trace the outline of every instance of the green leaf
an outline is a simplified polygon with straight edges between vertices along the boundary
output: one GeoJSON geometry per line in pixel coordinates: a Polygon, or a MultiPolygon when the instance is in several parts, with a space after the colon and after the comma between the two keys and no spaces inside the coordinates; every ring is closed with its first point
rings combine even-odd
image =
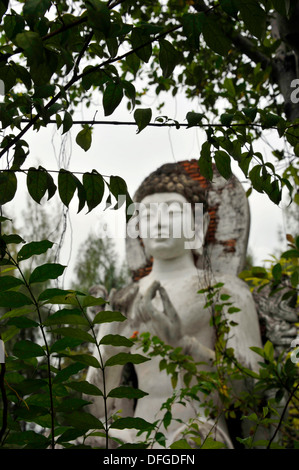
{"type": "Polygon", "coordinates": [[[134,114],[134,118],[138,128],[137,134],[141,132],[150,122],[152,117],[152,112],[151,108],[140,108],[135,110],[134,114]]]}
{"type": "Polygon", "coordinates": [[[150,41],[150,36],[149,34],[145,32],[143,28],[134,28],[131,34],[131,38],[132,48],[135,49],[139,48],[136,52],[137,56],[144,62],[148,62],[151,56],[152,52],[152,45],[148,44],[140,49],[140,46],[150,41]]]}
{"type": "Polygon", "coordinates": [[[19,334],[20,331],[18,327],[12,326],[13,327],[9,328],[3,332],[1,336],[4,343],[8,341],[18,334],[19,334]]]}
{"type": "Polygon", "coordinates": [[[5,66],[0,67],[0,79],[4,82],[5,88],[5,93],[7,93],[15,86],[16,82],[16,74],[12,66],[8,65],[3,65],[5,66]]]}
{"type": "Polygon", "coordinates": [[[26,305],[30,305],[34,303],[32,301],[30,298],[23,294],[19,292],[12,291],[9,291],[5,292],[1,292],[0,295],[0,307],[13,308],[18,308],[26,305]]]}
{"type": "Polygon", "coordinates": [[[24,396],[25,395],[30,395],[28,394],[39,392],[49,385],[48,384],[46,380],[40,379],[26,379],[21,382],[17,384],[16,388],[18,392],[24,396]]]}
{"type": "Polygon", "coordinates": [[[90,334],[83,330],[77,328],[65,327],[60,327],[62,328],[57,328],[53,330],[52,329],[52,333],[80,340],[86,342],[96,343],[94,339],[90,334]]]}
{"type": "Polygon", "coordinates": [[[291,249],[292,250],[288,250],[284,252],[281,256],[283,258],[287,259],[294,258],[298,258],[299,256],[299,250],[291,249]]]}
{"type": "Polygon", "coordinates": [[[256,0],[238,0],[238,7],[240,11],[241,16],[245,24],[245,25],[252,34],[259,39],[262,39],[266,29],[266,22],[267,16],[265,10],[260,6],[260,2],[256,0]]]}
{"type": "Polygon", "coordinates": [[[253,108],[243,108],[243,112],[251,121],[252,122],[254,121],[257,113],[257,108],[255,107],[253,108]]]}
{"type": "Polygon", "coordinates": [[[57,443],[69,442],[76,439],[81,436],[86,432],[85,429],[81,430],[70,428],[63,432],[59,438],[58,437],[57,443]]]}
{"type": "Polygon", "coordinates": [[[25,17],[27,16],[31,16],[36,18],[40,17],[39,18],[43,17],[47,10],[50,8],[51,4],[51,0],[26,0],[26,3],[24,4],[23,11],[25,17]]]}
{"type": "Polygon", "coordinates": [[[86,125],[84,125],[83,129],[77,134],[76,139],[76,143],[85,151],[89,150],[92,140],[92,131],[90,126],[86,125]]]}
{"type": "Polygon", "coordinates": [[[250,347],[251,350],[259,355],[264,358],[264,350],[258,347],[250,347]]]}
{"type": "Polygon", "coordinates": [[[264,189],[263,180],[260,174],[262,166],[263,165],[255,165],[249,173],[249,177],[255,190],[256,190],[261,193],[263,193],[264,189]]]}
{"type": "Polygon", "coordinates": [[[78,398],[72,398],[68,397],[68,398],[58,405],[56,408],[58,412],[68,412],[80,410],[83,406],[85,406],[91,402],[78,398]]]}
{"type": "MultiPolygon", "coordinates": [[[[128,196],[128,191],[126,182],[121,177],[117,176],[111,175],[109,185],[109,189],[115,198],[118,200],[119,196],[125,196],[127,200],[128,196]]],[[[117,204],[117,209],[121,207],[121,205],[117,204]]]]}
{"type": "Polygon", "coordinates": [[[265,353],[265,357],[271,361],[273,361],[274,357],[274,347],[272,343],[268,340],[265,345],[264,348],[265,353]]]}
{"type": "Polygon", "coordinates": [[[47,98],[53,96],[55,92],[55,85],[51,85],[47,84],[48,85],[36,86],[35,88],[35,92],[33,96],[36,98],[47,98]]]}
{"type": "Polygon", "coordinates": [[[45,320],[43,324],[46,326],[58,325],[63,324],[67,324],[80,325],[89,326],[89,324],[86,318],[84,318],[81,311],[76,309],[63,309],[56,312],[51,315],[45,320]]]}
{"type": "Polygon", "coordinates": [[[191,127],[202,124],[201,123],[203,118],[204,118],[204,114],[200,113],[192,112],[188,112],[186,116],[186,117],[188,124],[188,128],[191,127]]]}
{"type": "Polygon", "coordinates": [[[39,204],[41,200],[45,194],[48,188],[48,183],[47,172],[40,167],[37,169],[32,167],[28,169],[27,178],[27,183],[28,191],[31,197],[39,204]]]}
{"type": "Polygon", "coordinates": [[[9,445],[26,446],[24,445],[30,446],[30,445],[37,449],[40,448],[46,449],[51,444],[50,439],[43,435],[39,433],[32,431],[24,431],[20,432],[14,432],[10,433],[5,442],[9,445]]]}
{"type": "Polygon", "coordinates": [[[189,44],[190,44],[197,49],[199,49],[199,37],[202,31],[202,16],[198,13],[193,14],[191,13],[186,13],[188,14],[184,14],[181,20],[183,27],[183,31],[187,39],[189,44]]]}
{"type": "Polygon", "coordinates": [[[284,0],[272,0],[272,2],[273,6],[277,12],[281,14],[279,15],[285,16],[287,15],[286,6],[286,1],[284,0]]]}
{"type": "Polygon", "coordinates": [[[99,388],[92,384],[86,381],[81,381],[77,382],[71,382],[66,384],[66,386],[72,389],[85,394],[95,396],[103,396],[102,392],[99,388]]]}
{"type": "Polygon", "coordinates": [[[5,204],[13,199],[17,189],[17,179],[15,175],[15,173],[11,172],[2,171],[1,173],[0,171],[0,204],[3,205],[5,204]]]}
{"type": "Polygon", "coordinates": [[[39,301],[48,300],[52,299],[54,297],[61,296],[65,296],[74,295],[74,291],[69,291],[61,289],[53,288],[48,288],[50,289],[46,289],[39,295],[38,299],[39,301]]]}
{"type": "Polygon", "coordinates": [[[24,245],[19,251],[17,257],[18,261],[21,261],[29,258],[35,255],[43,254],[44,253],[53,246],[53,243],[47,240],[41,240],[43,241],[31,242],[29,243],[24,245]]]}
{"type": "Polygon", "coordinates": [[[181,439],[172,443],[170,446],[171,449],[191,449],[193,448],[189,445],[187,440],[185,439],[181,439]]]}
{"type": "Polygon", "coordinates": [[[215,159],[216,166],[219,172],[224,178],[228,180],[231,176],[232,174],[230,162],[230,158],[228,154],[224,151],[219,150],[215,151],[214,159],[215,159]]]}
{"type": "Polygon", "coordinates": [[[72,173],[66,170],[62,169],[60,169],[58,177],[58,187],[60,198],[63,203],[68,208],[69,204],[73,197],[75,191],[77,187],[77,183],[72,173]]]}
{"type": "Polygon", "coordinates": [[[299,275],[298,271],[294,271],[291,275],[291,283],[292,287],[297,288],[297,286],[299,282],[299,275]]]}
{"type": "Polygon", "coordinates": [[[213,177],[213,171],[211,153],[210,148],[211,144],[208,142],[204,142],[201,149],[201,155],[199,160],[198,163],[201,175],[208,179],[210,181],[212,181],[213,177]]]}
{"type": "Polygon", "coordinates": [[[95,317],[93,321],[93,324],[98,324],[114,322],[123,322],[127,318],[120,313],[121,312],[113,311],[102,311],[104,312],[99,312],[95,317]]]}
{"type": "Polygon", "coordinates": [[[7,0],[1,0],[0,5],[0,20],[1,20],[5,13],[8,7],[9,3],[9,1],[7,0]]]}
{"type": "Polygon", "coordinates": [[[20,279],[13,276],[0,276],[0,291],[3,292],[5,291],[21,285],[24,285],[24,282],[20,279]]]}
{"type": "Polygon", "coordinates": [[[78,299],[80,304],[83,308],[94,306],[101,306],[105,304],[106,302],[103,298],[99,297],[95,297],[90,295],[85,295],[87,296],[77,296],[78,299]]]}
{"type": "Polygon", "coordinates": [[[272,269],[272,274],[274,278],[276,281],[280,281],[280,280],[282,276],[282,268],[280,263],[277,263],[272,269]]]}
{"type": "Polygon", "coordinates": [[[105,189],[103,177],[95,170],[90,173],[84,173],[83,178],[83,185],[86,192],[86,199],[89,210],[89,212],[97,206],[102,200],[104,193],[104,189],[105,189]]]}
{"type": "Polygon", "coordinates": [[[46,281],[50,279],[55,279],[61,275],[62,275],[64,271],[66,266],[62,266],[61,264],[55,263],[48,263],[35,268],[34,270],[30,276],[29,280],[29,284],[46,281]]]}
{"type": "Polygon", "coordinates": [[[181,53],[180,53],[174,48],[170,42],[162,38],[159,42],[160,45],[159,58],[160,65],[162,69],[162,73],[164,78],[169,77],[172,73],[174,69],[179,63],[182,57],[181,53]]]}
{"type": "Polygon", "coordinates": [[[70,349],[74,349],[81,344],[84,341],[68,337],[64,337],[64,338],[59,339],[52,344],[50,349],[50,353],[53,354],[54,352],[58,352],[67,351],[70,349]]]}
{"type": "Polygon", "coordinates": [[[76,362],[78,363],[71,364],[58,372],[55,377],[53,381],[54,385],[55,384],[61,383],[67,380],[71,376],[76,374],[86,367],[84,363],[76,362]]]}
{"type": "Polygon", "coordinates": [[[125,92],[125,95],[130,99],[132,104],[132,107],[134,110],[136,98],[136,91],[135,87],[132,83],[125,80],[122,80],[121,84],[125,92]]]}
{"type": "Polygon", "coordinates": [[[32,328],[37,327],[40,325],[38,323],[26,317],[21,316],[19,317],[11,318],[7,323],[7,325],[12,325],[20,329],[25,328],[32,328]]]}
{"type": "Polygon", "coordinates": [[[126,65],[135,77],[140,67],[140,60],[136,53],[132,53],[126,57],[126,65]]]}
{"type": "Polygon", "coordinates": [[[134,418],[129,417],[125,418],[120,418],[111,424],[110,428],[115,429],[132,429],[145,430],[149,430],[153,429],[154,425],[141,418],[134,418]]]}
{"type": "Polygon", "coordinates": [[[121,102],[123,97],[123,89],[120,83],[113,82],[109,82],[106,87],[103,94],[103,103],[105,117],[111,115],[121,102]]]}
{"type": "Polygon", "coordinates": [[[128,363],[136,364],[140,364],[149,360],[151,359],[138,354],[120,353],[119,353],[108,359],[105,364],[105,367],[116,365],[124,365],[128,363]]]}
{"type": "Polygon", "coordinates": [[[24,53],[28,60],[30,64],[38,64],[41,66],[44,60],[43,52],[44,52],[42,40],[40,36],[37,32],[29,31],[18,33],[15,39],[17,45],[24,50],[24,53]]]}
{"type": "Polygon", "coordinates": [[[88,14],[88,22],[93,29],[104,34],[107,38],[110,28],[110,11],[107,6],[107,4],[98,0],[85,0],[86,5],[88,14]]]}
{"type": "Polygon", "coordinates": [[[201,449],[216,449],[225,448],[226,446],[224,443],[220,442],[217,441],[209,437],[207,437],[203,443],[201,447],[201,449]]]}
{"type": "Polygon", "coordinates": [[[241,158],[239,161],[239,166],[240,168],[243,172],[246,178],[247,178],[248,174],[249,166],[252,159],[253,155],[251,151],[249,151],[241,154],[241,158]]]}
{"type": "Polygon", "coordinates": [[[6,244],[16,244],[23,243],[24,241],[19,235],[15,234],[5,235],[5,234],[1,236],[0,237],[4,242],[6,244]]]}
{"type": "MultiPolygon", "coordinates": [[[[28,90],[30,90],[32,85],[31,75],[27,69],[19,64],[14,63],[13,66],[16,72],[17,77],[22,81],[28,90]]],[[[22,21],[24,21],[23,19],[22,17],[22,21]]],[[[18,30],[17,33],[19,32],[18,30]]]]}
{"type": "Polygon", "coordinates": [[[210,48],[215,52],[223,56],[227,55],[229,50],[231,47],[231,42],[225,34],[222,28],[221,23],[212,17],[208,16],[201,12],[203,24],[203,34],[205,41],[210,48]]]}
{"type": "Polygon", "coordinates": [[[231,114],[225,113],[223,114],[222,114],[220,118],[221,122],[223,125],[224,126],[230,126],[231,123],[234,117],[234,114],[231,114]]]}
{"type": "Polygon", "coordinates": [[[121,386],[114,389],[109,392],[108,397],[115,398],[119,398],[138,399],[142,398],[145,396],[149,394],[141,390],[127,386],[121,386]]]}
{"type": "Polygon", "coordinates": [[[71,426],[77,429],[82,429],[86,430],[93,429],[104,429],[103,425],[100,420],[99,420],[92,415],[88,413],[81,411],[75,411],[70,414],[67,414],[65,418],[66,418],[66,422],[71,426]]]}
{"type": "Polygon", "coordinates": [[[73,124],[73,120],[71,114],[69,112],[65,111],[63,122],[63,130],[62,134],[63,134],[69,131],[73,124]]]}
{"type": "Polygon", "coordinates": [[[110,335],[106,335],[101,339],[100,344],[105,345],[122,346],[127,347],[131,347],[134,343],[130,340],[123,336],[119,335],[108,334],[110,335]]]}
{"type": "Polygon", "coordinates": [[[84,366],[89,366],[97,368],[99,368],[101,367],[97,359],[94,357],[87,354],[73,354],[75,355],[67,354],[61,354],[58,356],[63,357],[67,357],[73,360],[74,361],[84,364],[86,365],[84,366]]]}
{"type": "Polygon", "coordinates": [[[1,316],[1,320],[7,319],[8,318],[12,318],[22,316],[33,312],[33,307],[28,307],[22,308],[22,307],[20,308],[16,308],[7,312],[1,316]]]}
{"type": "Polygon", "coordinates": [[[21,340],[14,345],[13,350],[13,354],[18,357],[22,359],[27,359],[27,358],[44,356],[45,352],[43,348],[39,345],[35,343],[28,340],[21,340]]]}
{"type": "Polygon", "coordinates": [[[53,197],[56,192],[57,187],[54,182],[53,177],[48,173],[46,173],[47,179],[47,184],[48,196],[48,200],[49,200],[53,197]]]}

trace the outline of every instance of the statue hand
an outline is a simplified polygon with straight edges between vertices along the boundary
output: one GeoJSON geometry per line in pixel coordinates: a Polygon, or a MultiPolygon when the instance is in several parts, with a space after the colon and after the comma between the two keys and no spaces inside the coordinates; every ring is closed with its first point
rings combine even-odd
{"type": "Polygon", "coordinates": [[[150,323],[150,328],[159,338],[168,343],[173,344],[177,342],[181,336],[181,321],[165,289],[160,284],[158,281],[154,281],[147,290],[137,307],[137,319],[145,323],[150,323]],[[163,305],[163,311],[161,311],[153,305],[153,300],[157,293],[159,292],[163,305]]]}

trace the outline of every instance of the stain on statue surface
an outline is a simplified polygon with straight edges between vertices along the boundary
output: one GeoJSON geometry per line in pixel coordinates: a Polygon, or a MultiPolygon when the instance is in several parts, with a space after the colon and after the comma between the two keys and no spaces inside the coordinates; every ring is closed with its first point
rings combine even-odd
{"type": "MultiPolygon", "coordinates": [[[[245,262],[250,220],[248,204],[243,188],[234,176],[228,182],[216,173],[212,183],[208,183],[199,173],[196,160],[164,165],[147,177],[135,194],[134,201],[139,204],[138,221],[139,237],[127,237],[127,258],[133,274],[133,283],[121,290],[109,294],[109,310],[120,310],[128,319],[120,324],[112,323],[101,326],[98,339],[108,334],[120,334],[129,338],[137,330],[139,334],[146,332],[157,336],[168,345],[182,348],[182,352],[192,356],[196,362],[203,362],[202,370],[213,371],[215,355],[215,330],[211,325],[211,312],[205,308],[206,299],[197,291],[219,283],[223,283],[222,294],[230,295],[230,301],[241,310],[233,315],[234,325],[227,340],[227,347],[234,349],[236,359],[244,366],[253,370],[258,370],[258,356],[248,348],[252,346],[262,347],[260,327],[254,300],[246,284],[237,277],[245,262]],[[203,211],[195,212],[199,206],[203,211]]],[[[149,361],[139,365],[107,367],[105,371],[107,392],[125,382],[148,393],[148,395],[136,401],[125,399],[107,399],[108,415],[122,409],[122,417],[130,416],[139,417],[151,422],[163,418],[165,411],[160,408],[173,393],[170,377],[165,370],[159,371],[160,357],[154,357],[149,361]]],[[[202,440],[209,436],[225,444],[226,448],[234,448],[224,416],[221,412],[221,399],[214,391],[210,398],[220,411],[218,418],[206,416],[200,402],[205,398],[199,394],[199,401],[173,404],[172,411],[173,419],[166,430],[163,426],[159,429],[166,436],[166,448],[181,437],[191,419],[196,419],[202,440]]],[[[124,442],[137,442],[136,431],[126,429],[121,431],[111,430],[111,437],[119,438],[124,442]]],[[[104,401],[99,396],[90,407],[90,412],[100,419],[104,417],[104,401]]],[[[101,388],[102,384],[102,373],[92,367],[87,373],[87,380],[101,388]]],[[[116,353],[114,347],[106,345],[102,347],[103,362],[116,353]]],[[[129,349],[117,347],[117,352],[141,352],[133,347],[129,349]]],[[[94,439],[90,444],[101,447],[100,440],[94,439]]],[[[177,389],[183,386],[183,381],[179,378],[177,389]]],[[[153,448],[162,448],[157,442],[153,448]]]]}

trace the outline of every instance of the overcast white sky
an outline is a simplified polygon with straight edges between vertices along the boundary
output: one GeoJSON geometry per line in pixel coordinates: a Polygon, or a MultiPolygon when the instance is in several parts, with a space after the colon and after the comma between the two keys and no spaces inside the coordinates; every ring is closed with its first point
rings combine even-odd
{"type": "MultiPolygon", "coordinates": [[[[148,127],[137,135],[135,126],[94,126],[92,144],[89,152],[85,152],[75,143],[75,138],[81,127],[77,125],[72,127],[70,134],[67,138],[65,150],[66,160],[70,157],[68,169],[72,171],[86,172],[95,169],[103,175],[118,175],[124,178],[132,195],[144,178],[151,172],[164,163],[194,158],[199,158],[200,147],[205,139],[205,132],[199,129],[176,129],[148,127]]],[[[251,211],[251,226],[249,248],[253,255],[256,264],[260,263],[279,246],[277,235],[278,228],[283,225],[282,210],[269,201],[267,196],[253,192],[249,199],[251,211]]],[[[27,136],[31,151],[23,168],[40,164],[49,170],[56,170],[67,165],[66,161],[57,162],[61,142],[60,131],[55,131],[55,126],[51,125],[46,129],[41,128],[39,132],[32,131],[27,136]]],[[[87,215],[85,209],[77,215],[78,200],[76,194],[70,205],[72,224],[72,255],[66,280],[71,278],[71,271],[79,244],[84,240],[90,231],[98,231],[103,218],[113,225],[115,221],[124,220],[124,214],[119,211],[110,214],[104,213],[102,204],[87,215]]],[[[96,120],[118,120],[133,121],[133,115],[128,113],[125,102],[109,117],[105,119],[101,104],[79,111],[73,119],[92,118],[97,110],[96,120]]],[[[195,110],[195,105],[182,97],[171,98],[166,108],[160,113],[184,123],[186,114],[189,110],[195,110]]],[[[24,178],[19,176],[19,185],[15,201],[7,205],[7,209],[13,207],[17,225],[21,225],[19,215],[25,201],[24,196],[25,191],[24,178]]],[[[64,265],[69,258],[70,246],[70,232],[68,232],[61,261],[64,265]]],[[[124,240],[115,240],[120,257],[124,256],[124,240]]],[[[269,159],[271,152],[263,142],[258,148],[269,159]]],[[[234,172],[241,181],[245,181],[243,173],[234,165],[234,172]]],[[[101,103],[101,96],[95,96],[95,103],[101,103]]],[[[153,102],[149,101],[142,106],[152,106],[153,102]]],[[[153,119],[159,115],[153,111],[153,119]]],[[[58,200],[58,194],[52,198],[58,200]]],[[[271,142],[277,138],[273,135],[271,142]]],[[[245,190],[249,187],[246,183],[245,190]]]]}

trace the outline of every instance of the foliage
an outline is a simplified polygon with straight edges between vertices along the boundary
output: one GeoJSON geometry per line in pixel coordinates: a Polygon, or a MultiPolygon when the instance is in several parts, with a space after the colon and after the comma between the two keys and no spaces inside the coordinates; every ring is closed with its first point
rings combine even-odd
{"type": "MultiPolygon", "coordinates": [[[[72,117],[74,107],[81,102],[88,103],[94,90],[102,93],[105,116],[110,116],[123,100],[127,98],[129,110],[139,106],[133,113],[139,133],[152,121],[152,109],[143,107],[141,98],[153,84],[157,95],[165,91],[175,96],[182,89],[190,99],[197,98],[202,112],[191,110],[186,115],[187,127],[201,126],[206,129],[206,142],[201,151],[199,162],[202,173],[211,180],[213,158],[220,173],[227,179],[231,173],[231,158],[237,162],[254,190],[266,194],[276,205],[280,202],[284,185],[297,203],[298,165],[298,121],[296,61],[298,46],[298,38],[294,29],[298,15],[298,2],[245,0],[193,1],[170,0],[163,2],[121,0],[73,2],[58,1],[55,8],[51,1],[26,0],[10,6],[3,0],[2,5],[0,78],[4,84],[5,96],[0,108],[2,127],[7,130],[2,140],[0,158],[9,152],[8,165],[0,174],[0,203],[4,204],[13,199],[18,183],[17,172],[26,173],[29,194],[38,204],[45,195],[52,199],[57,189],[63,205],[68,206],[76,191],[79,199],[78,212],[86,205],[90,211],[102,201],[105,187],[116,198],[122,193],[130,201],[124,181],[118,176],[109,181],[94,169],[85,173],[81,181],[71,171],[61,168],[56,183],[48,170],[41,165],[37,168],[23,168],[30,150],[25,134],[32,128],[38,130],[52,122],[65,134],[74,125],[72,117]],[[273,148],[273,154],[277,165],[266,161],[263,156],[255,147],[255,140],[269,129],[276,129],[278,137],[285,148],[273,148]],[[139,83],[145,84],[139,89],[139,83]]],[[[76,142],[86,153],[92,144],[92,123],[85,123],[77,134],[76,142]]],[[[178,129],[181,125],[167,117],[156,116],[157,123],[175,125],[178,129]]]]}
{"type": "MultiPolygon", "coordinates": [[[[230,296],[220,293],[223,283],[200,290],[199,294],[206,296],[205,308],[209,308],[211,315],[211,327],[215,328],[216,337],[214,371],[204,371],[201,363],[196,363],[193,358],[182,353],[181,348],[174,348],[165,344],[157,337],[150,337],[149,333],[143,333],[135,340],[150,357],[160,356],[160,370],[165,370],[170,377],[174,390],[180,377],[183,387],[175,390],[173,395],[161,406],[165,411],[163,422],[166,430],[172,419],[172,406],[176,403],[185,403],[194,401],[200,404],[203,416],[211,416],[216,423],[223,414],[230,430],[236,430],[238,423],[243,422],[237,431],[241,434],[231,433],[234,446],[244,448],[284,448],[286,444],[292,447],[296,446],[296,437],[289,437],[292,430],[286,411],[290,403],[298,410],[298,371],[295,363],[283,353],[274,360],[274,347],[268,340],[263,349],[251,347],[261,358],[259,371],[253,371],[245,367],[237,360],[233,349],[227,347],[227,340],[235,325],[233,314],[240,310],[230,302],[230,296]],[[221,404],[216,405],[211,398],[213,392],[220,393],[221,404]]],[[[208,435],[204,440],[200,433],[200,417],[187,423],[182,439],[172,444],[171,448],[199,448],[201,449],[226,447],[223,443],[214,440],[208,435]]]]}
{"type": "Polygon", "coordinates": [[[254,288],[258,288],[258,292],[266,286],[270,286],[270,296],[282,290],[281,301],[287,301],[289,306],[295,308],[298,304],[299,267],[298,263],[299,255],[299,236],[294,237],[288,233],[287,237],[288,243],[288,250],[282,253],[280,259],[274,257],[268,270],[264,267],[254,266],[247,270],[244,270],[239,276],[250,284],[254,288]]]}
{"type": "MultiPolygon", "coordinates": [[[[24,244],[13,259],[10,253],[9,244],[22,242],[18,235],[1,235],[2,254],[1,259],[2,274],[1,279],[0,306],[13,308],[1,316],[1,337],[5,344],[25,329],[40,329],[42,339],[39,343],[35,341],[18,339],[13,346],[12,354],[7,356],[6,362],[1,364],[1,381],[0,386],[2,399],[0,440],[2,448],[54,448],[57,443],[66,448],[73,445],[69,442],[81,436],[86,437],[94,432],[102,432],[108,443],[108,432],[111,427],[122,429],[122,421],[113,422],[106,412],[104,424],[83,409],[89,402],[81,398],[68,396],[72,390],[94,396],[102,396],[106,401],[108,394],[130,398],[144,396],[144,393],[121,387],[112,391],[102,390],[84,380],[74,381],[79,372],[88,367],[98,368],[104,374],[105,368],[120,364],[125,364],[129,361],[134,364],[139,364],[149,359],[139,354],[116,354],[103,363],[95,331],[95,325],[113,321],[124,321],[125,317],[119,312],[101,312],[91,321],[86,313],[87,307],[105,304],[104,300],[75,291],[50,288],[43,290],[37,298],[34,294],[33,285],[58,278],[66,268],[58,263],[42,264],[25,276],[21,266],[25,259],[42,254],[52,247],[52,243],[46,240],[24,244]],[[90,355],[81,353],[78,347],[85,343],[97,344],[101,361],[90,355]],[[42,319],[41,308],[46,306],[51,307],[57,305],[66,305],[54,313],[49,307],[47,318],[42,319]],[[25,428],[23,423],[38,425],[43,432],[25,428]],[[34,321],[29,317],[34,312],[34,321]],[[26,293],[20,292],[21,286],[26,293]],[[13,276],[16,270],[19,276],[13,276]],[[84,326],[84,330],[77,327],[84,326]]],[[[133,342],[121,336],[113,337],[102,337],[102,344],[111,344],[115,346],[132,346],[133,342]]],[[[151,425],[145,421],[131,418],[129,426],[147,430],[151,425]]],[[[7,218],[2,217],[1,222],[7,222],[7,218]]]]}
{"type": "MultiPolygon", "coordinates": [[[[28,192],[35,204],[58,195],[66,209],[77,193],[79,213],[86,206],[89,212],[99,205],[108,190],[107,203],[118,209],[119,203],[111,202],[123,195],[127,206],[132,202],[125,181],[119,176],[104,177],[95,168],[85,172],[80,180],[70,169],[60,168],[56,179],[44,165],[27,168],[25,164],[30,151],[26,132],[46,127],[52,122],[64,135],[76,124],[73,119],[74,109],[81,103],[89,104],[94,91],[101,94],[105,118],[111,115],[125,99],[129,110],[133,110],[138,134],[149,125],[202,128],[207,132],[199,157],[200,172],[211,181],[213,177],[213,161],[223,178],[230,178],[232,160],[237,162],[252,190],[264,193],[276,204],[280,204],[283,188],[298,205],[298,59],[299,43],[297,30],[299,2],[282,0],[205,0],[134,1],[130,0],[88,0],[81,2],[38,0],[15,1],[12,6],[7,0],[0,0],[0,76],[5,92],[0,108],[0,119],[2,124],[0,157],[6,158],[0,173],[0,205],[13,201],[17,189],[19,172],[25,174],[28,192]],[[181,90],[197,104],[186,115],[186,123],[182,124],[167,116],[153,116],[153,110],[143,105],[142,98],[153,84],[157,96],[165,92],[174,96],[181,90]],[[274,132],[280,142],[272,150],[274,163],[269,162],[257,149],[257,139],[270,130],[274,132]]],[[[11,309],[1,316],[2,338],[7,343],[17,338],[6,364],[1,364],[2,423],[0,438],[3,447],[45,448],[57,444],[70,448],[73,440],[95,433],[103,434],[107,446],[109,428],[135,427],[148,435],[141,445],[150,445],[153,439],[164,442],[158,424],[106,415],[103,423],[82,410],[89,403],[81,398],[69,398],[69,390],[107,397],[107,391],[94,388],[84,381],[74,380],[79,372],[89,366],[98,368],[105,376],[105,367],[127,363],[129,355],[115,355],[104,364],[78,350],[78,346],[90,342],[98,345],[93,326],[103,322],[124,320],[120,313],[100,312],[92,322],[84,312],[87,307],[103,304],[102,300],[74,291],[49,288],[36,295],[32,288],[62,275],[65,267],[57,263],[40,264],[27,275],[21,267],[24,260],[48,251],[52,242],[35,240],[12,253],[9,246],[24,243],[19,235],[12,233],[0,237],[1,267],[0,308],[11,309]],[[39,328],[42,339],[40,344],[28,339],[20,339],[23,330],[39,328]],[[67,305],[43,319],[40,310],[49,305],[67,305]],[[44,435],[24,427],[24,423],[33,423],[48,431],[44,435]]],[[[247,418],[256,427],[274,425],[282,429],[282,419],[269,417],[287,389],[291,400],[297,391],[296,368],[289,359],[274,360],[270,343],[258,352],[263,360],[259,374],[253,376],[233,359],[233,352],[225,349],[225,337],[230,326],[221,316],[226,307],[224,300],[213,312],[212,319],[217,330],[216,361],[218,376],[200,376],[194,391],[190,386],[190,372],[196,377],[196,364],[152,338],[152,343],[164,357],[162,367],[168,368],[174,386],[183,367],[186,388],[165,405],[164,426],[171,418],[171,406],[176,400],[195,399],[200,386],[203,392],[219,387],[225,404],[230,378],[245,374],[256,380],[252,395],[234,401],[232,410],[227,407],[226,412],[233,420],[237,411],[248,410],[247,418]],[[277,389],[274,400],[269,399],[260,410],[260,391],[277,389]]],[[[273,267],[271,282],[275,290],[283,277],[285,267],[290,280],[290,301],[294,298],[298,276],[297,262],[286,266],[279,260],[273,267]]],[[[91,148],[94,123],[84,122],[75,141],[84,153],[91,148]]],[[[198,441],[196,422],[190,425],[191,441],[202,447],[215,445],[208,439],[203,443],[198,441]]],[[[294,239],[289,253],[283,254],[286,260],[298,258],[298,240],[294,239]]],[[[252,447],[258,445],[251,435],[240,437],[242,444],[252,447]]],[[[134,392],[121,389],[112,393],[131,398],[134,392]]],[[[130,354],[130,362],[147,360],[143,356],[130,354]]],[[[190,446],[187,436],[174,446],[190,446]]],[[[105,338],[115,346],[126,339],[105,338]]],[[[213,307],[214,292],[210,292],[209,307],[213,307]]],[[[272,448],[274,444],[270,436],[265,445],[272,448]]]]}
{"type": "MultiPolygon", "coordinates": [[[[206,371],[189,356],[182,353],[181,348],[174,348],[165,344],[157,337],[150,338],[149,332],[129,339],[119,335],[107,335],[99,339],[95,330],[97,325],[109,322],[122,322],[127,319],[119,312],[99,311],[91,321],[85,308],[104,305],[106,301],[77,291],[47,288],[36,297],[33,288],[36,283],[41,284],[61,276],[65,267],[57,263],[48,263],[39,265],[25,275],[21,266],[29,257],[41,255],[51,249],[52,243],[47,240],[26,243],[16,234],[3,234],[1,238],[2,256],[1,261],[0,306],[11,308],[1,316],[1,336],[6,345],[13,341],[12,352],[1,365],[2,425],[0,432],[2,448],[46,448],[55,446],[89,448],[89,444],[85,442],[88,437],[104,437],[104,447],[108,446],[110,430],[137,429],[140,440],[135,446],[150,448],[155,442],[165,447],[166,439],[161,429],[162,424],[166,430],[174,418],[172,408],[175,403],[199,402],[205,416],[213,416],[216,421],[223,413],[228,421],[238,420],[240,416],[251,423],[248,435],[243,433],[234,436],[237,442],[250,448],[260,446],[279,449],[282,445],[275,440],[279,429],[286,436],[289,428],[285,422],[286,409],[290,402],[297,403],[298,375],[296,365],[290,358],[281,357],[274,359],[274,347],[268,340],[263,349],[251,348],[262,357],[258,373],[244,367],[237,361],[231,348],[227,348],[227,338],[235,323],[232,315],[239,309],[230,302],[230,296],[220,292],[223,283],[198,292],[206,296],[206,308],[210,309],[211,327],[215,329],[216,337],[214,370],[206,371]],[[165,370],[170,376],[174,392],[162,406],[163,417],[152,424],[140,418],[123,417],[116,414],[109,416],[106,403],[108,397],[141,399],[148,393],[128,386],[107,390],[105,383],[105,368],[128,364],[140,364],[155,356],[161,356],[160,371],[165,370]],[[134,343],[142,347],[147,356],[122,352],[109,357],[104,364],[101,353],[101,345],[132,347],[134,343]],[[103,423],[84,409],[93,397],[100,397],[105,403],[105,414],[103,423]],[[96,367],[103,375],[103,389],[86,381],[81,373],[88,367],[96,367]],[[40,341],[23,339],[20,333],[27,329],[40,330],[40,341]],[[81,349],[86,344],[96,345],[99,356],[99,360],[81,349]],[[236,394],[236,383],[245,379],[251,383],[250,388],[236,394]],[[213,391],[220,393],[222,404],[220,409],[210,397],[213,391]],[[14,258],[10,252],[10,245],[24,243],[14,258]],[[267,434],[259,438],[261,428],[266,428],[267,434]],[[47,309],[47,315],[42,319],[41,308],[47,309]],[[181,376],[183,387],[177,388],[181,376]]],[[[181,439],[172,444],[171,448],[220,448],[224,445],[210,438],[202,439],[199,419],[188,423],[181,439]]],[[[2,217],[1,221],[8,225],[8,219],[2,217]]]]}

